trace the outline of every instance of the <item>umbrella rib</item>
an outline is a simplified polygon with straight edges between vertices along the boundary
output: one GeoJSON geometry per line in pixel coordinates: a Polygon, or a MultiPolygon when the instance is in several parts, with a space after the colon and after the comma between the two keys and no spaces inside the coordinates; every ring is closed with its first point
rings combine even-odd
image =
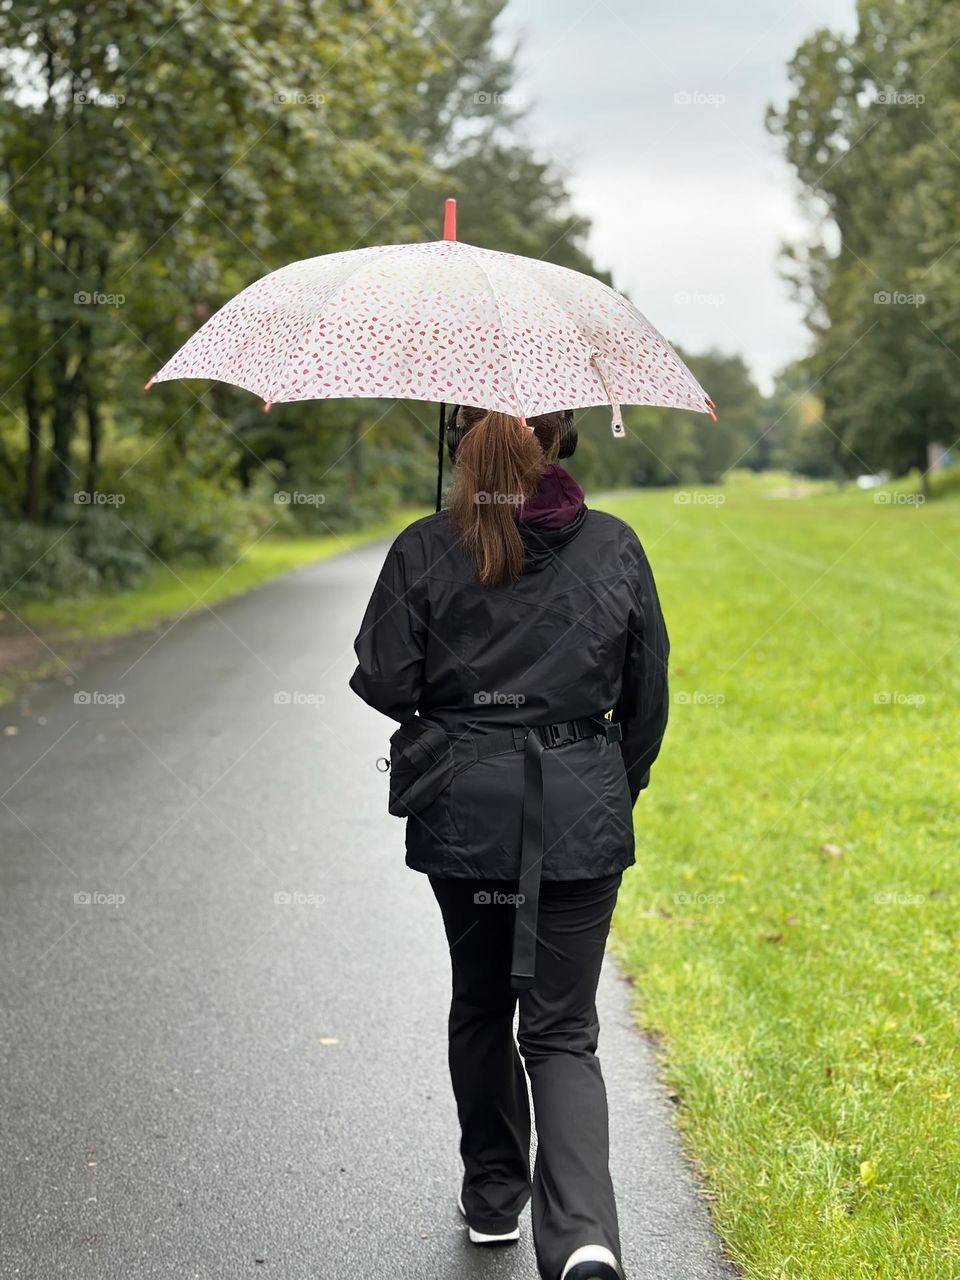
{"type": "MultiPolygon", "coordinates": [[[[524,272],[525,278],[554,305],[561,311],[573,330],[577,334],[591,362],[595,367],[595,378],[607,399],[604,403],[612,403],[610,389],[602,372],[596,364],[596,357],[599,356],[610,364],[617,362],[612,361],[600,351],[594,340],[589,337],[582,321],[569,309],[561,296],[553,292],[534,272],[521,268],[524,272]]],[[[634,322],[639,318],[650,330],[654,329],[646,317],[626,298],[616,290],[600,281],[595,281],[597,285],[602,285],[605,290],[627,314],[630,320],[634,322]]],[[[620,366],[629,370],[631,365],[620,366]]]]}
{"type": "MultiPolygon", "coordinates": [[[[597,348],[587,334],[582,323],[573,312],[569,310],[560,296],[553,293],[543,281],[534,273],[525,268],[521,267],[526,279],[555,306],[561,311],[573,330],[581,341],[589,357],[592,357],[597,348]]],[[[602,379],[598,377],[602,392],[609,397],[609,392],[602,379]]],[[[613,290],[609,291],[621,301],[625,301],[613,290]]]]}
{"type": "MultiPolygon", "coordinates": [[[[409,246],[403,245],[389,246],[389,252],[373,255],[356,264],[334,287],[324,300],[323,307],[316,314],[317,318],[322,318],[323,312],[327,310],[336,296],[353,278],[357,274],[370,265],[391,256],[397,252],[409,246]]],[[[290,347],[299,341],[305,340],[302,332],[299,336],[295,336],[290,339],[285,354],[289,354],[290,347]]],[[[273,395],[268,395],[264,399],[273,400],[273,395]]],[[[387,246],[371,246],[371,248],[384,248],[387,246]]],[[[295,263],[290,266],[299,266],[301,263],[295,263]]],[[[303,310],[305,319],[305,307],[303,310]]]]}
{"type": "MultiPolygon", "coordinates": [[[[504,323],[498,293],[482,261],[477,259],[472,251],[473,246],[459,242],[466,251],[469,258],[476,263],[483,275],[492,296],[499,320],[501,331],[507,341],[507,333],[504,323]]],[[[507,351],[515,402],[520,411],[517,416],[523,416],[526,407],[520,405],[516,374],[512,351],[507,342],[507,351]]]]}
{"type": "MultiPolygon", "coordinates": [[[[585,331],[583,325],[567,307],[561,297],[555,294],[533,273],[521,266],[524,277],[555,306],[560,310],[582,343],[587,354],[591,359],[598,350],[585,331]]],[[[497,292],[482,262],[477,262],[492,292],[500,321],[501,330],[505,331],[497,292]]],[[[610,392],[602,375],[595,371],[594,376],[599,384],[603,394],[610,400],[610,392]]],[[[621,306],[635,310],[629,302],[614,290],[608,288],[609,292],[621,306]]],[[[508,351],[515,396],[519,399],[512,355],[508,351]]],[[[650,327],[646,318],[641,316],[645,323],[650,327]]],[[[468,250],[473,246],[463,245],[468,250]]],[[[476,260],[471,252],[471,259],[476,260]]]]}
{"type": "MultiPolygon", "coordinates": [[[[625,371],[631,371],[632,362],[624,363],[609,353],[601,351],[585,330],[584,325],[568,307],[561,296],[551,291],[547,284],[524,266],[521,259],[519,268],[530,283],[562,312],[581,341],[594,367],[594,376],[606,398],[602,403],[613,403],[606,376],[597,363],[596,356],[606,363],[608,370],[615,367],[625,371]]],[[[652,337],[666,349],[705,401],[707,395],[687,366],[664,336],[639,309],[633,301],[608,284],[594,280],[617,305],[630,323],[641,322],[652,337]]],[[[547,266],[556,266],[538,258],[537,262],[547,266]]],[[[570,268],[558,268],[569,273],[570,268]]]]}

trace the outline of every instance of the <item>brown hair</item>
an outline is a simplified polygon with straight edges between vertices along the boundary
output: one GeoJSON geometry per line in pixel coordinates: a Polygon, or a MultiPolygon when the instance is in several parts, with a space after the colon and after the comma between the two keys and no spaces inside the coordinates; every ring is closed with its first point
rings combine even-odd
{"type": "Polygon", "coordinates": [[[461,406],[458,419],[465,431],[456,451],[456,461],[450,494],[450,516],[459,540],[473,562],[480,583],[489,587],[516,580],[522,572],[523,548],[515,517],[517,507],[535,492],[541,476],[558,453],[560,414],[553,413],[526,420],[533,431],[525,429],[518,418],[496,412],[461,406]]]}

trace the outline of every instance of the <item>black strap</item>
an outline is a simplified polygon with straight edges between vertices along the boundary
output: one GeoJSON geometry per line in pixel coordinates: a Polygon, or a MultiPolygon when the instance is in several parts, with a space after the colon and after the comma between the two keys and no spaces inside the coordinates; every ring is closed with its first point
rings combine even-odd
{"type": "Polygon", "coordinates": [[[524,783],[522,821],[522,846],[518,890],[518,904],[514,923],[511,970],[511,988],[515,990],[527,989],[534,984],[543,843],[543,791],[542,758],[545,747],[538,733],[528,732],[524,752],[524,783]]]}
{"type": "Polygon", "coordinates": [[[609,742],[621,742],[622,730],[619,723],[597,716],[577,719],[545,726],[519,727],[493,732],[458,734],[455,739],[458,773],[480,759],[513,751],[524,751],[528,730],[537,735],[545,747],[566,745],[590,736],[604,734],[609,742]]]}

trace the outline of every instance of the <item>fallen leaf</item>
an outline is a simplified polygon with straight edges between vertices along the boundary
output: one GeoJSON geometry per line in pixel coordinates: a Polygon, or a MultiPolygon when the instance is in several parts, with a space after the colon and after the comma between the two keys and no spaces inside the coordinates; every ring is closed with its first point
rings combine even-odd
{"type": "Polygon", "coordinates": [[[770,932],[765,935],[765,941],[773,943],[778,943],[783,940],[783,936],[782,932],[770,932]]]}
{"type": "Polygon", "coordinates": [[[925,1038],[922,1034],[918,1032],[913,1035],[912,1039],[914,1043],[921,1046],[926,1045],[927,1042],[925,1038]]]}
{"type": "Polygon", "coordinates": [[[843,851],[841,847],[832,843],[824,843],[821,847],[820,851],[826,856],[834,858],[840,857],[843,851]]]}

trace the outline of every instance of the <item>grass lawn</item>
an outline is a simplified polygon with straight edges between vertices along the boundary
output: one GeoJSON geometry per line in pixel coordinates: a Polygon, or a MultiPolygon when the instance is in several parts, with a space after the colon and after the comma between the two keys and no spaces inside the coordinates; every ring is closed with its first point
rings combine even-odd
{"type": "MultiPolygon", "coordinates": [[[[388,536],[425,512],[418,510],[397,513],[377,525],[348,533],[310,537],[266,540],[253,544],[237,562],[227,566],[190,566],[157,564],[137,587],[129,591],[101,592],[71,600],[42,601],[15,601],[9,609],[58,652],[65,647],[75,651],[77,646],[137,631],[250,590],[279,575],[377,537],[388,536]]],[[[62,665],[48,653],[28,669],[9,671],[0,676],[0,703],[12,696],[17,686],[27,679],[55,673],[62,665]]],[[[46,654],[38,643],[39,654],[46,654]]]]}
{"type": "Polygon", "coordinates": [[[719,490],[609,497],[602,504],[636,526],[654,568],[671,638],[671,720],[660,759],[635,811],[638,864],[626,874],[615,921],[614,948],[636,983],[638,1017],[660,1040],[667,1078],[680,1097],[678,1118],[715,1199],[711,1211],[736,1263],[754,1280],[956,1280],[960,1275],[960,1077],[958,911],[960,732],[960,503],[951,499],[919,506],[823,488],[802,499],[770,498],[759,484],[719,490]]]}

